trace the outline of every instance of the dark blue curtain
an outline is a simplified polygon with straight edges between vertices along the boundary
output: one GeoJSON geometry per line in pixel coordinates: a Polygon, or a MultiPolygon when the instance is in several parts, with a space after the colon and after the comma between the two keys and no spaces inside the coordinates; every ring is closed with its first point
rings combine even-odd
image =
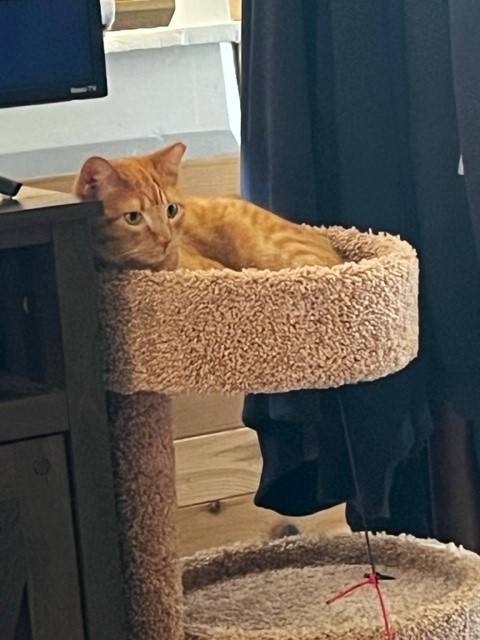
{"type": "Polygon", "coordinates": [[[480,165],[480,110],[472,111],[472,84],[480,89],[480,4],[472,0],[299,0],[243,0],[242,85],[242,188],[244,197],[297,221],[381,230],[401,235],[418,249],[421,263],[421,349],[418,359],[401,372],[378,381],[329,390],[308,390],[279,394],[247,396],[243,421],[258,432],[264,463],[256,504],[287,514],[300,516],[346,501],[348,522],[356,529],[368,528],[440,537],[432,478],[441,474],[442,451],[430,446],[437,418],[447,404],[468,424],[468,438],[480,416],[480,265],[477,250],[478,213],[480,209],[480,185],[467,197],[465,178],[457,173],[460,154],[459,131],[466,163],[480,165]],[[353,483],[351,462],[341,420],[343,406],[358,478],[353,483]],[[470,49],[455,44],[462,40],[463,18],[470,31],[470,49]],[[471,128],[475,127],[475,143],[466,144],[471,128]],[[459,128],[456,109],[464,120],[459,128]]]}

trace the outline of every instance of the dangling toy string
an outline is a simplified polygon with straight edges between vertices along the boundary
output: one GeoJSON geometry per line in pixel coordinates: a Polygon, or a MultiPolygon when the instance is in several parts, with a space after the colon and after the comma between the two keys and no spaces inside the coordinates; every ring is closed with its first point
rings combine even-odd
{"type": "Polygon", "coordinates": [[[368,556],[371,569],[369,573],[364,575],[364,580],[346,589],[329,599],[326,603],[329,605],[340,599],[349,595],[353,592],[362,587],[370,584],[374,586],[378,596],[385,628],[385,635],[387,640],[394,640],[395,636],[394,630],[391,624],[384,596],[381,589],[380,580],[393,580],[393,577],[380,574],[376,569],[375,561],[371,547],[362,494],[360,488],[352,444],[349,435],[348,427],[340,391],[338,391],[337,396],[340,415],[346,441],[347,449],[350,461],[352,476],[360,509],[361,516],[364,529],[368,556]]]}
{"type": "Polygon", "coordinates": [[[332,597],[326,602],[328,606],[340,599],[349,595],[354,591],[364,586],[371,584],[375,587],[379,600],[385,627],[385,632],[387,640],[394,640],[395,636],[394,630],[393,630],[384,598],[379,582],[382,579],[394,579],[388,576],[383,576],[375,572],[373,573],[366,574],[366,578],[332,597]]]}

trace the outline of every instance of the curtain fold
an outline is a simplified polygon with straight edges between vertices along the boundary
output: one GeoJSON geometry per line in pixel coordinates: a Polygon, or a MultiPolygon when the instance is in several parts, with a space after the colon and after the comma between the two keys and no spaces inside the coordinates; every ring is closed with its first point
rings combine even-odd
{"type": "MultiPolygon", "coordinates": [[[[433,514],[448,511],[435,484],[446,443],[436,446],[434,425],[438,422],[438,406],[448,403],[473,424],[480,416],[480,266],[476,249],[472,206],[476,193],[467,200],[465,181],[457,172],[460,151],[457,115],[459,78],[452,75],[452,46],[458,67],[461,56],[450,39],[459,31],[450,25],[452,8],[446,0],[331,0],[291,0],[286,4],[271,0],[243,0],[242,103],[242,189],[245,197],[302,223],[347,225],[399,234],[418,248],[421,265],[421,347],[418,359],[401,372],[381,380],[330,390],[308,390],[283,394],[247,396],[244,408],[244,422],[257,431],[264,463],[256,504],[288,514],[311,513],[346,500],[348,521],[354,529],[368,528],[442,537],[441,525],[433,514]],[[355,488],[338,409],[338,393],[345,411],[360,486],[355,488]]],[[[469,464],[472,483],[479,466],[473,457],[469,464]]],[[[480,543],[479,532],[469,535],[469,546],[480,543]]],[[[469,0],[453,4],[467,8],[469,0]]]]}

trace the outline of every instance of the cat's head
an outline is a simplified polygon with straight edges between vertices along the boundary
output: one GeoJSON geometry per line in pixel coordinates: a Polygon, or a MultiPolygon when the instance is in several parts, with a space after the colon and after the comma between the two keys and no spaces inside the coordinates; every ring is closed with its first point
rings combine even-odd
{"type": "Polygon", "coordinates": [[[74,192],[79,198],[102,200],[104,208],[104,216],[93,223],[93,247],[97,266],[109,265],[124,268],[174,269],[177,263],[179,237],[183,215],[182,197],[175,187],[180,163],[185,150],[185,145],[178,143],[161,151],[145,156],[109,160],[99,157],[91,157],[85,162],[75,183],[74,192]]]}

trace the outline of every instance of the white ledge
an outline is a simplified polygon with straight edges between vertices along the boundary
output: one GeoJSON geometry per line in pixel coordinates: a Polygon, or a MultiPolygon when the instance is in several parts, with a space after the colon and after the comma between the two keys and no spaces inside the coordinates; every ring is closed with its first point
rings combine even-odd
{"type": "Polygon", "coordinates": [[[161,48],[176,46],[195,45],[226,42],[239,43],[241,39],[241,22],[234,21],[223,24],[173,29],[166,27],[148,28],[107,32],[104,38],[105,52],[109,54],[137,50],[161,48]]]}

